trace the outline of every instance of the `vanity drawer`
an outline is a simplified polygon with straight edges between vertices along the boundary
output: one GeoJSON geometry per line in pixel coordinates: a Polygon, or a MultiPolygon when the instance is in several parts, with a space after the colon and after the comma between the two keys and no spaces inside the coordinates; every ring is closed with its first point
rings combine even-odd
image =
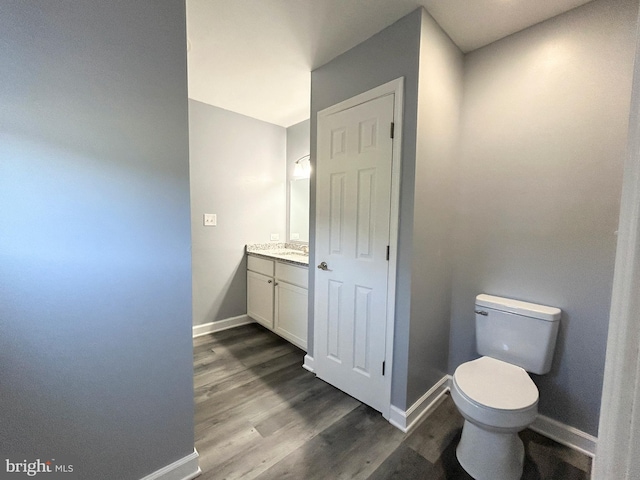
{"type": "Polygon", "coordinates": [[[248,255],[247,262],[247,269],[268,276],[273,276],[274,272],[274,261],[250,255],[248,255]]]}
{"type": "Polygon", "coordinates": [[[285,282],[300,286],[306,289],[308,288],[308,268],[295,266],[283,263],[277,262],[275,267],[276,269],[276,278],[284,282],[285,282]]]}

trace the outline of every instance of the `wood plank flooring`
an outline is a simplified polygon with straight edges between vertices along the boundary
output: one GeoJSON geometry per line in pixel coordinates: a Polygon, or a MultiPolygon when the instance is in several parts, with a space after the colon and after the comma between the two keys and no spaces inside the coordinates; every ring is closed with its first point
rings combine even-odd
{"type": "MultiPolygon", "coordinates": [[[[259,479],[297,480],[358,479],[378,480],[449,479],[472,479],[457,463],[455,452],[463,421],[449,396],[445,397],[431,415],[409,434],[404,434],[391,425],[377,412],[317,378],[302,367],[304,352],[257,324],[252,324],[194,339],[195,429],[203,480],[259,479]]],[[[526,429],[521,435],[527,452],[523,480],[586,480],[590,478],[591,459],[526,429]]]]}

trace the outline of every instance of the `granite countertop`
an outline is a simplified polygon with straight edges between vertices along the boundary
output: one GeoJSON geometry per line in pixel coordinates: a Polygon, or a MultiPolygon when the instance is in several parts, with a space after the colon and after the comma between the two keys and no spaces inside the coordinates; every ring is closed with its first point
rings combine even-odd
{"type": "Polygon", "coordinates": [[[308,252],[305,253],[304,248],[309,248],[305,245],[288,243],[267,243],[263,244],[250,244],[246,245],[246,250],[247,254],[273,259],[287,263],[307,267],[309,263],[309,259],[308,252]]]}

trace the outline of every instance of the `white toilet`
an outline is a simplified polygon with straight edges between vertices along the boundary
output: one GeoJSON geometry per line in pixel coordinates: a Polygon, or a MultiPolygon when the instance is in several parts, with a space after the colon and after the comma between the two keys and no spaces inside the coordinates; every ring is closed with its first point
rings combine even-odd
{"type": "Polygon", "coordinates": [[[451,390],[452,399],[465,419],[461,439],[456,451],[457,458],[464,469],[476,480],[520,480],[523,471],[524,447],[517,433],[531,424],[537,416],[538,394],[537,388],[527,373],[544,374],[550,370],[554,352],[561,313],[560,309],[484,294],[476,296],[475,315],[477,350],[481,358],[461,364],[454,373],[451,390]]]}

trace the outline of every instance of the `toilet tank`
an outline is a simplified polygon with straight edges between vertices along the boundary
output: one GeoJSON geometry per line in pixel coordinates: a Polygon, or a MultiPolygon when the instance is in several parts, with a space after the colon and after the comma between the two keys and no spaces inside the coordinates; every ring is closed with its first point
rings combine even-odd
{"type": "Polygon", "coordinates": [[[491,295],[481,294],[476,297],[475,308],[477,350],[479,354],[501,360],[521,367],[529,372],[537,374],[546,374],[550,370],[555,348],[561,313],[560,309],[491,295]]]}

